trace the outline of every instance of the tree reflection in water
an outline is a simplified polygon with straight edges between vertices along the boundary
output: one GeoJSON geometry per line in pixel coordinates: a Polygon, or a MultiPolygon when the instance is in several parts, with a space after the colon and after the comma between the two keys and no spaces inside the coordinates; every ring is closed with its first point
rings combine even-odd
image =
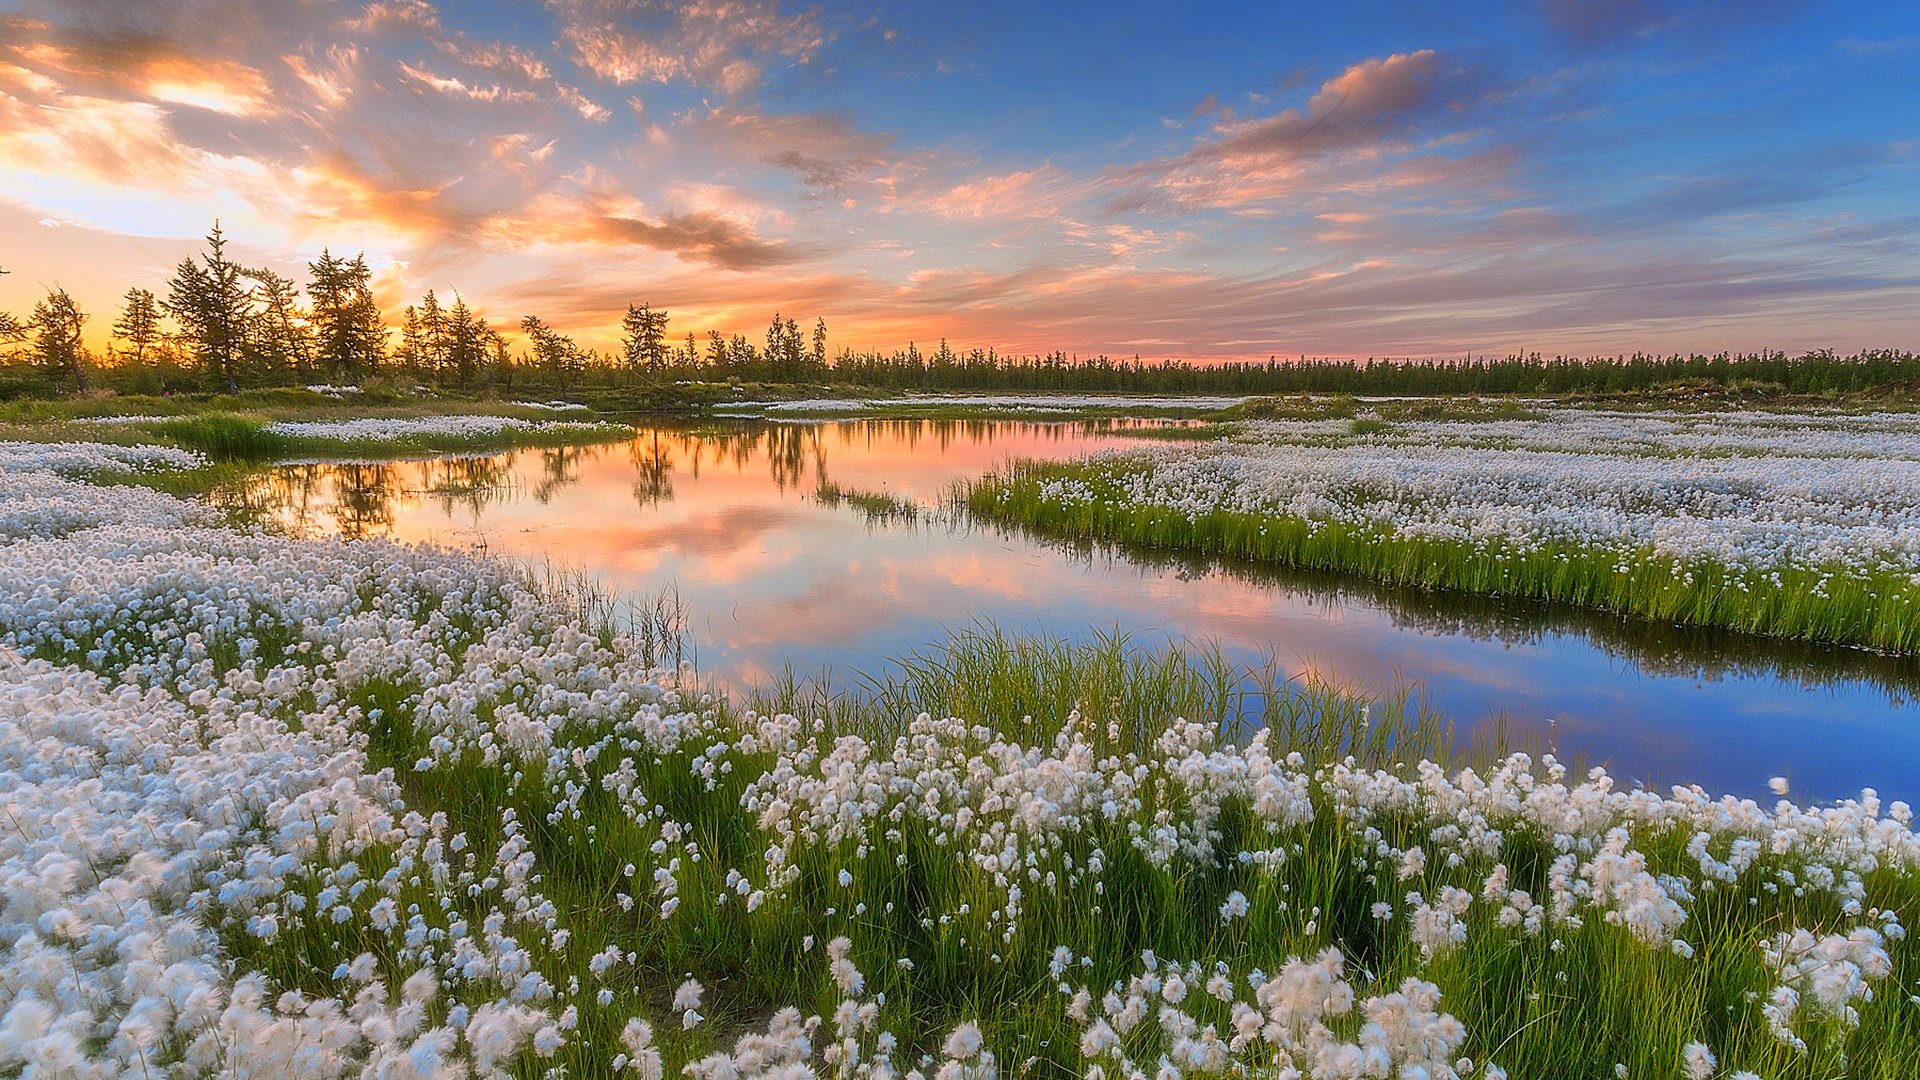
{"type": "Polygon", "coordinates": [[[635,472],[632,488],[633,498],[639,507],[648,508],[673,498],[674,460],[660,430],[656,428],[632,442],[629,447],[629,456],[635,472]]]}
{"type": "MultiPolygon", "coordinates": [[[[765,498],[811,493],[832,480],[829,463],[837,452],[854,476],[878,463],[931,461],[955,445],[1020,446],[1024,453],[1078,453],[1094,437],[1110,436],[1132,425],[1124,421],[1062,422],[903,419],[815,423],[731,421],[648,427],[625,445],[580,446],[404,461],[298,464],[268,468],[226,495],[226,503],[265,515],[295,533],[331,531],[350,538],[391,534],[403,499],[435,507],[443,518],[477,523],[491,507],[523,500],[546,505],[580,482],[591,464],[597,478],[625,452],[634,506],[650,511],[694,495],[676,489],[677,479],[699,486],[703,469],[722,469],[771,481],[765,498]]],[[[1578,638],[1648,673],[1700,681],[1748,677],[1786,678],[1803,685],[1871,684],[1896,705],[1920,694],[1920,673],[1912,660],[1720,633],[1653,626],[1586,611],[1487,598],[1391,589],[1358,580],[1218,560],[1173,558],[1145,551],[1059,544],[1027,534],[1027,543],[1066,549],[1074,560],[1111,573],[1148,566],[1189,578],[1228,577],[1258,591],[1275,590],[1310,597],[1332,615],[1353,605],[1380,609],[1399,627],[1433,638],[1468,638],[1517,646],[1541,645],[1549,638],[1578,638]]],[[[966,521],[941,519],[946,528],[966,532],[966,521]]]]}
{"type": "Polygon", "coordinates": [[[585,461],[590,449],[597,455],[600,449],[581,446],[564,446],[541,449],[537,452],[541,455],[542,475],[531,491],[533,498],[542,505],[549,503],[556,494],[579,481],[581,463],[585,461]]]}

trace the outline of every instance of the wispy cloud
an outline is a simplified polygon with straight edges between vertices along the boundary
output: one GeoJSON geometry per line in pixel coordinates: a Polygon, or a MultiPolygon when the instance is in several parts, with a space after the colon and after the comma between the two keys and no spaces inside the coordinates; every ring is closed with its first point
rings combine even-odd
{"type": "Polygon", "coordinates": [[[805,63],[825,42],[815,12],[781,14],[776,4],[741,0],[548,0],[559,19],[561,36],[576,62],[600,78],[616,85],[686,80],[729,93],[739,93],[757,84],[766,58],[805,63]]]}

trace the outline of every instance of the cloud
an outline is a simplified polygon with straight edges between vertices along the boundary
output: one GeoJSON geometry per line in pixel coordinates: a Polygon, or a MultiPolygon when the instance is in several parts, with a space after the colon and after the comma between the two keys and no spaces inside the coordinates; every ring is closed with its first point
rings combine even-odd
{"type": "Polygon", "coordinates": [[[234,60],[197,54],[169,40],[126,33],[86,33],[20,17],[0,17],[0,53],[25,70],[38,73],[51,85],[76,94],[107,98],[144,98],[155,103],[201,109],[230,116],[252,116],[275,110],[267,80],[253,67],[234,60]]]}
{"type": "Polygon", "coordinates": [[[1798,0],[1536,0],[1535,7],[1551,32],[1576,50],[1598,50],[1674,38],[1692,43],[1722,37],[1755,24],[1772,21],[1802,5],[1798,0]]]}
{"type": "Polygon", "coordinates": [[[441,76],[403,61],[399,65],[401,72],[414,81],[439,92],[455,96],[463,96],[472,100],[492,103],[503,102],[527,102],[536,100],[536,96],[527,91],[512,89],[496,84],[482,86],[470,85],[456,77],[441,76]]]}
{"type": "Polygon", "coordinates": [[[759,83],[763,62],[804,63],[826,42],[816,14],[811,10],[783,16],[775,3],[752,0],[548,0],[559,21],[561,40],[569,47],[575,62],[601,79],[614,84],[685,81],[735,94],[759,83]]]}
{"type": "Polygon", "coordinates": [[[1051,164],[1044,164],[1035,168],[972,178],[922,200],[915,200],[914,206],[952,218],[1024,217],[1029,216],[1049,217],[1059,214],[1068,203],[1089,190],[1089,181],[1051,164]]]}
{"type": "MultiPolygon", "coordinates": [[[[579,90],[557,82],[546,60],[516,44],[475,40],[441,22],[429,4],[376,3],[342,14],[323,5],[198,2],[160,19],[149,6],[76,2],[69,6],[41,4],[47,17],[0,16],[0,139],[11,167],[207,202],[206,216],[239,217],[242,199],[287,242],[318,233],[348,243],[470,247],[486,243],[543,199],[568,193],[573,180],[554,150],[584,124],[605,123],[612,114],[579,90]]],[[[62,200],[49,207],[65,214],[76,208],[62,200]]]]}
{"type": "Polygon", "coordinates": [[[604,214],[592,219],[590,228],[582,234],[583,238],[598,243],[633,245],[659,250],[729,270],[753,270],[788,264],[809,258],[809,252],[791,244],[759,238],[742,224],[712,212],[696,211],[688,213],[669,213],[655,220],[619,214],[604,214]]]}
{"type": "Polygon", "coordinates": [[[1847,190],[1872,175],[1875,168],[1892,162],[1896,152],[1886,147],[1862,143],[1832,143],[1801,151],[1719,162],[1697,174],[1671,179],[1640,192],[1583,210],[1578,216],[1590,230],[1663,230],[1696,223],[1782,210],[1822,200],[1847,190]]]}
{"type": "MultiPolygon", "coordinates": [[[[1440,163],[1459,151],[1462,138],[1445,138],[1470,130],[1474,116],[1506,92],[1480,66],[1425,49],[1363,60],[1325,81],[1304,106],[1263,117],[1239,119],[1225,116],[1186,153],[1113,170],[1105,210],[1116,214],[1246,206],[1281,199],[1311,186],[1320,190],[1391,170],[1396,160],[1410,157],[1440,163]]],[[[1416,178],[1419,171],[1402,168],[1402,179],[1416,178]]]]}
{"type": "Polygon", "coordinates": [[[1913,44],[1913,39],[1905,36],[1883,39],[1843,38],[1836,43],[1839,48],[1855,56],[1876,56],[1904,51],[1913,44]]]}
{"type": "Polygon", "coordinates": [[[1198,156],[1231,159],[1318,154],[1365,146],[1410,130],[1419,120],[1435,113],[1464,108],[1486,82],[1473,68],[1449,63],[1433,49],[1363,60],[1323,84],[1303,110],[1289,110],[1273,117],[1228,124],[1219,130],[1220,137],[1198,149],[1198,156]]]}
{"type": "Polygon", "coordinates": [[[731,161],[771,165],[794,173],[810,188],[836,190],[854,183],[867,181],[890,163],[895,139],[891,135],[860,130],[845,116],[820,112],[774,114],[722,105],[690,116],[674,132],[681,145],[731,161]]]}

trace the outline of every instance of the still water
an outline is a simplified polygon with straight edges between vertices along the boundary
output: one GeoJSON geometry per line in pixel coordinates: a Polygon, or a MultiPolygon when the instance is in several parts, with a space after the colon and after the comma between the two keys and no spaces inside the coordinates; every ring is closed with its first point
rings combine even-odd
{"type": "Polygon", "coordinates": [[[1076,637],[1121,629],[1143,642],[1214,642],[1232,659],[1373,690],[1412,689],[1467,736],[1496,724],[1512,742],[1607,766],[1624,781],[1685,782],[1765,800],[1768,777],[1787,775],[1797,798],[1832,799],[1872,785],[1888,798],[1920,799],[1920,662],[1644,624],[1537,605],[1421,593],[1332,577],[1059,543],[968,520],[963,513],[923,514],[915,521],[875,519],[852,505],[825,506],[814,496],[822,483],[891,493],[933,508],[953,486],[1014,458],[1065,457],[1134,443],[1133,422],[853,420],[812,424],[748,422],[640,429],[632,442],[429,460],[282,465],[256,479],[246,495],[295,531],[438,541],[583,570],[622,595],[642,601],[672,587],[689,610],[700,674],[728,686],[750,685],[791,673],[839,688],[974,621],[1076,637]]]}

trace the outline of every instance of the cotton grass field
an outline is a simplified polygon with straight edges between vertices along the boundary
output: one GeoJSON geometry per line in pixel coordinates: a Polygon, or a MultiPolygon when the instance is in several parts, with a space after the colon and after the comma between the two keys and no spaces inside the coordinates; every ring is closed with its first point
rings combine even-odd
{"type": "Polygon", "coordinates": [[[1430,421],[1405,414],[1246,421],[1201,444],[1183,441],[1076,462],[1017,465],[972,486],[968,502],[983,515],[1052,533],[1354,573],[1397,584],[1546,600],[1649,619],[1912,653],[1920,641],[1920,425],[1908,414],[1688,413],[1549,408],[1430,421]]]}
{"type": "MultiPolygon", "coordinates": [[[[1920,970],[1905,931],[1920,902],[1920,843],[1909,806],[1867,793],[1831,806],[1761,805],[1690,788],[1627,790],[1549,758],[1451,748],[1432,716],[1309,683],[1269,685],[1251,707],[1209,660],[1101,638],[1086,646],[968,633],[917,656],[864,702],[717,696],[591,595],[473,554],[386,542],[299,539],[227,525],[206,506],[143,487],[96,488],[89,475],[163,476],[206,464],[186,448],[74,442],[0,444],[0,881],[0,1076],[639,1076],[1910,1077],[1920,1071],[1920,970]]],[[[1846,491],[1892,491],[1908,459],[1847,456],[1876,435],[1837,424],[1815,430],[1828,456],[1758,458],[1762,430],[1710,432],[1716,456],[1676,453],[1693,424],[1645,421],[1644,454],[1505,449],[1552,430],[1314,432],[1282,444],[1264,427],[1191,458],[1124,465],[1128,476],[1224,477],[1210,493],[1280,482],[1251,463],[1310,459],[1318,446],[1421,440],[1421,456],[1523,454],[1485,498],[1488,510],[1550,491],[1544,461],[1617,498],[1600,523],[1543,500],[1600,539],[1651,536],[1667,557],[1705,558],[1628,499],[1704,461],[1725,488],[1691,505],[1742,517],[1809,575],[1836,543],[1859,570],[1888,575],[1906,537],[1893,506],[1842,506],[1846,491]],[[1615,489],[1600,482],[1613,460],[1645,471],[1615,489]]],[[[1435,505],[1428,528],[1458,528],[1465,500],[1435,505]]]]}

